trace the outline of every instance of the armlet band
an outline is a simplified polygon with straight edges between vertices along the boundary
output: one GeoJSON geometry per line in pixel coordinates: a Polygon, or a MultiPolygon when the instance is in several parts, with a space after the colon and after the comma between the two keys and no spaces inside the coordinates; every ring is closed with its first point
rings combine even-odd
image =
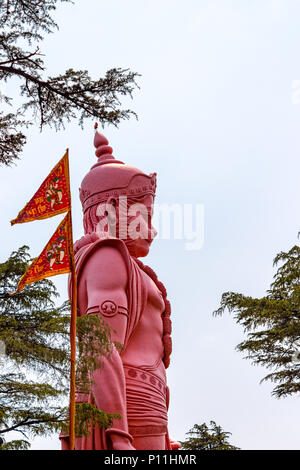
{"type": "Polygon", "coordinates": [[[117,314],[122,314],[128,316],[129,312],[128,312],[127,308],[121,306],[117,306],[116,303],[110,300],[104,300],[106,301],[102,302],[100,306],[95,306],[89,307],[86,311],[86,315],[94,314],[98,314],[100,313],[105,317],[112,317],[116,315],[117,314]]]}

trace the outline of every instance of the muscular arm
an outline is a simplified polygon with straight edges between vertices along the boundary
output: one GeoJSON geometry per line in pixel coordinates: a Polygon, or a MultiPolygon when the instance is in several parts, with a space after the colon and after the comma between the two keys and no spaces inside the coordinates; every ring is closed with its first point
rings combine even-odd
{"type": "MultiPolygon", "coordinates": [[[[111,327],[112,340],[124,344],[128,318],[126,288],[127,284],[127,271],[125,263],[119,251],[115,247],[105,246],[98,249],[87,261],[81,276],[79,287],[79,299],[81,291],[85,291],[87,303],[86,313],[98,313],[111,327]]],[[[122,416],[121,420],[115,420],[114,427],[107,431],[114,449],[133,449],[127,436],[128,430],[126,407],[126,398],[125,379],[122,361],[117,349],[113,346],[113,352],[109,358],[104,358],[104,365],[102,369],[94,372],[93,377],[93,392],[96,406],[106,412],[117,413],[122,416]]]]}

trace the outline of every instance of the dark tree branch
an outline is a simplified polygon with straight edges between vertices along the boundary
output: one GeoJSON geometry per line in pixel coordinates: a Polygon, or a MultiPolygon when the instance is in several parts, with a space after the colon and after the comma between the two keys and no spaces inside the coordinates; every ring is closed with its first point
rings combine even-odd
{"type": "Polygon", "coordinates": [[[3,434],[8,432],[13,431],[20,427],[27,426],[31,426],[39,424],[52,423],[61,423],[65,421],[65,416],[58,415],[60,416],[57,417],[53,416],[53,417],[46,419],[47,418],[40,419],[36,419],[30,420],[30,416],[22,421],[11,426],[6,428],[3,430],[0,429],[0,434],[3,434]]]}
{"type": "Polygon", "coordinates": [[[41,66],[35,61],[30,60],[31,58],[32,57],[38,55],[38,56],[42,56],[42,54],[39,54],[39,47],[37,47],[37,49],[33,52],[32,52],[25,56],[21,56],[19,57],[17,56],[5,61],[1,62],[0,61],[0,65],[11,64],[11,66],[16,62],[22,62],[26,60],[28,60],[42,70],[44,70],[45,69],[41,66]]]}

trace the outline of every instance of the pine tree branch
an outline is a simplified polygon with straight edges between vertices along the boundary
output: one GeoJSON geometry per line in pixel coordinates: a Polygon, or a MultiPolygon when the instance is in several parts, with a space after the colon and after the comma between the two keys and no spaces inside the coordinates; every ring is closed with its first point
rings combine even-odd
{"type": "Polygon", "coordinates": [[[12,67],[15,62],[22,62],[26,60],[30,61],[32,64],[36,66],[42,70],[44,70],[44,68],[39,64],[35,61],[31,60],[31,57],[33,57],[37,55],[40,56],[42,56],[42,54],[39,54],[39,47],[37,47],[37,48],[34,52],[28,53],[30,54],[17,57],[19,56],[12,57],[11,59],[1,62],[0,63],[1,67],[2,66],[6,64],[11,64],[12,67]]]}
{"type": "Polygon", "coordinates": [[[56,419],[56,417],[49,418],[47,419],[45,418],[37,420],[38,419],[32,420],[30,422],[30,417],[27,418],[3,430],[0,429],[0,434],[3,434],[12,431],[17,430],[17,428],[25,426],[31,426],[39,424],[52,423],[61,423],[65,421],[65,416],[63,416],[59,415],[56,419]]]}
{"type": "Polygon", "coordinates": [[[106,78],[93,82],[88,76],[86,71],[82,71],[76,72],[70,69],[62,76],[51,78],[47,81],[41,79],[38,75],[30,73],[17,67],[1,65],[0,68],[4,78],[10,76],[18,76],[25,79],[25,84],[23,91],[27,90],[27,94],[31,101],[23,105],[24,110],[38,105],[40,113],[40,129],[46,124],[57,123],[58,126],[62,124],[63,118],[75,117],[73,110],[82,111],[80,122],[87,117],[96,117],[105,122],[117,124],[121,118],[128,118],[130,114],[136,115],[133,111],[127,110],[122,111],[116,110],[116,104],[120,104],[116,94],[131,95],[134,85],[136,86],[135,78],[138,74],[129,72],[127,75],[122,75],[129,70],[117,69],[113,69],[107,72],[106,78]],[[28,87],[28,83],[33,83],[36,89],[28,87]],[[64,101],[57,103],[57,97],[61,97],[64,101]],[[43,95],[44,90],[48,93],[46,97],[43,95]],[[46,110],[48,114],[47,118],[44,118],[46,110]],[[53,86],[53,82],[57,82],[57,86],[53,86]],[[99,102],[102,98],[103,103],[99,102]]]}
{"type": "Polygon", "coordinates": [[[68,94],[65,93],[60,90],[53,87],[47,82],[40,79],[28,73],[21,69],[16,68],[11,66],[9,67],[1,65],[0,68],[5,74],[11,75],[15,75],[20,76],[24,78],[30,82],[37,84],[39,87],[43,87],[51,91],[56,94],[60,95],[67,99],[69,99],[68,94]]]}

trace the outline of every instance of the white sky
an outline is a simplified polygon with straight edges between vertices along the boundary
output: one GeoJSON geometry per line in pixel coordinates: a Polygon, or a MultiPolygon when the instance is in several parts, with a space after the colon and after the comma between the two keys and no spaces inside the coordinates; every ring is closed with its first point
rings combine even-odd
{"type": "MultiPolygon", "coordinates": [[[[104,131],[114,149],[114,155],[127,163],[158,175],[157,203],[203,203],[205,208],[205,241],[202,250],[188,252],[182,240],[159,240],[153,243],[152,252],[145,261],[155,269],[166,285],[172,305],[174,351],[168,377],[171,394],[169,425],[171,437],[182,440],[193,424],[213,420],[232,433],[231,442],[244,449],[299,449],[298,431],[300,415],[299,398],[275,399],[271,397],[272,385],[258,383],[268,371],[253,366],[233,349],[244,336],[228,313],[222,318],[212,318],[212,312],[218,307],[222,292],[230,290],[258,297],[264,295],[273,277],[272,259],[280,250],[288,250],[297,242],[299,203],[300,106],[293,102],[293,80],[300,80],[300,1],[266,0],[171,0],[111,0],[107,2],[92,0],[76,0],[74,5],[60,5],[56,15],[60,31],[46,38],[42,45],[50,75],[62,73],[66,68],[88,69],[94,79],[113,67],[127,67],[142,74],[139,80],[141,88],[127,104],[138,113],[140,119],[122,123],[119,129],[109,128],[104,131]]],[[[63,133],[50,130],[39,133],[38,126],[28,131],[28,143],[17,167],[1,169],[2,226],[1,260],[5,260],[11,251],[24,244],[30,244],[32,256],[39,254],[63,216],[10,228],[9,222],[30,198],[48,172],[69,146],[75,238],[82,236],[81,213],[78,191],[82,178],[94,162],[92,121],[83,131],[73,122],[63,133]]],[[[54,436],[46,439],[35,439],[32,448],[59,448],[58,439],[54,436]]],[[[66,275],[53,278],[64,300],[66,296],[66,275]]]]}

